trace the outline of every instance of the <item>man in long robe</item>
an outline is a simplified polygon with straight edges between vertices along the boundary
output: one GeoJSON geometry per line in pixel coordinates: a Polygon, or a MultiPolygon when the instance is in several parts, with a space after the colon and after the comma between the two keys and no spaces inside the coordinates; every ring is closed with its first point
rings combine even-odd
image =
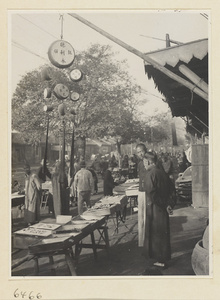
{"type": "Polygon", "coordinates": [[[25,175],[25,204],[24,217],[25,223],[29,224],[27,225],[33,224],[40,221],[40,196],[41,184],[39,179],[36,174],[32,173],[29,165],[27,163],[24,167],[25,175]]]}
{"type": "Polygon", "coordinates": [[[143,254],[146,259],[155,259],[154,265],[164,267],[166,263],[171,257],[170,237],[169,218],[169,214],[172,214],[171,190],[169,178],[165,172],[156,166],[156,158],[153,153],[148,153],[146,149],[139,145],[139,148],[137,145],[137,152],[142,160],[139,164],[139,174],[140,186],[145,192],[145,197],[142,214],[144,215],[144,221],[142,221],[143,231],[142,235],[143,239],[141,246],[143,246],[143,254]],[[142,157],[140,150],[146,153],[142,157]]]}

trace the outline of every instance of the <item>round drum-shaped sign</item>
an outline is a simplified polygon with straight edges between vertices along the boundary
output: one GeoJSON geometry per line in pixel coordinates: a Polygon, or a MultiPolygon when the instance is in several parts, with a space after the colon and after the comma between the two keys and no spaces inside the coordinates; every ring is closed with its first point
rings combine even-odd
{"type": "Polygon", "coordinates": [[[48,81],[52,79],[52,69],[50,67],[46,67],[42,69],[41,72],[42,80],[46,80],[48,81]]]}
{"type": "Polygon", "coordinates": [[[44,111],[47,112],[51,112],[53,110],[53,106],[51,105],[45,105],[43,108],[44,111]]]}
{"type": "Polygon", "coordinates": [[[66,111],[66,108],[64,104],[63,103],[58,106],[58,111],[60,116],[64,116],[66,111]]]}
{"type": "Polygon", "coordinates": [[[66,68],[72,65],[73,62],[75,57],[75,52],[71,44],[63,40],[58,40],[54,42],[53,42],[49,48],[48,53],[49,60],[50,60],[53,65],[59,68],[66,68]]]}
{"type": "Polygon", "coordinates": [[[82,77],[82,72],[78,69],[73,69],[70,73],[70,78],[71,80],[77,82],[75,81],[79,81],[82,77]]]}
{"type": "Polygon", "coordinates": [[[45,88],[44,91],[44,98],[50,98],[52,93],[52,90],[49,88],[45,88]]]}
{"type": "Polygon", "coordinates": [[[54,93],[57,98],[61,100],[64,99],[66,99],[69,95],[69,91],[68,87],[63,84],[57,84],[54,89],[54,93]]]}
{"type": "Polygon", "coordinates": [[[70,97],[72,101],[78,101],[80,96],[77,92],[71,92],[70,97]]]}

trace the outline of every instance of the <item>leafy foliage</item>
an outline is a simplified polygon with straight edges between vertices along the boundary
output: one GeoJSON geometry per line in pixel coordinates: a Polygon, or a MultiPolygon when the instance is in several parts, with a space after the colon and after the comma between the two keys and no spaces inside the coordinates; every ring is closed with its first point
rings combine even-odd
{"type": "Polygon", "coordinates": [[[53,87],[58,83],[66,84],[70,91],[74,91],[80,93],[80,100],[75,103],[68,99],[63,101],[67,108],[65,119],[66,125],[67,139],[71,138],[72,126],[70,110],[72,108],[76,109],[75,126],[75,132],[76,136],[93,138],[97,137],[112,136],[121,136],[120,140],[124,143],[143,135],[143,130],[136,111],[139,99],[140,88],[135,84],[126,70],[127,66],[125,61],[117,61],[114,54],[109,46],[96,44],[90,47],[87,51],[82,52],[77,55],[74,65],[68,69],[62,70],[52,67],[53,73],[51,81],[42,81],[41,72],[45,66],[24,75],[17,87],[12,99],[12,128],[18,130],[22,135],[25,142],[33,144],[39,143],[43,134],[46,129],[46,115],[43,111],[44,104],[53,105],[55,109],[50,114],[50,130],[57,137],[61,129],[61,119],[56,108],[62,101],[58,100],[53,93],[51,98],[47,100],[43,100],[43,92],[46,87],[53,87]],[[76,83],[71,81],[68,74],[74,68],[79,68],[84,73],[82,80],[76,83]]]}

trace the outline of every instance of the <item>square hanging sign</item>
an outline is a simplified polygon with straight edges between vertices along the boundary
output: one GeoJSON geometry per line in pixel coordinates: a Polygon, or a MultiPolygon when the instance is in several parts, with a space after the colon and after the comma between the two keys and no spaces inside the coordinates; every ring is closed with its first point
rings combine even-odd
{"type": "Polygon", "coordinates": [[[62,40],[58,40],[54,42],[53,42],[49,48],[48,53],[49,60],[50,60],[53,65],[59,68],[67,68],[72,65],[73,62],[75,57],[75,52],[72,46],[69,42],[62,40]]]}

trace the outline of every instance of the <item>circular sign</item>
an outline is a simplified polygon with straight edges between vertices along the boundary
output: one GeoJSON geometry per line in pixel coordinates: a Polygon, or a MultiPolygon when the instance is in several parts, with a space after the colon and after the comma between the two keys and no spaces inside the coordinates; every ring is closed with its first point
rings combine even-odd
{"type": "Polygon", "coordinates": [[[53,106],[51,104],[50,106],[46,105],[43,107],[43,110],[46,112],[51,112],[53,110],[53,106]]]}
{"type": "Polygon", "coordinates": [[[64,116],[66,112],[66,107],[63,103],[58,106],[58,111],[60,116],[64,116]]]}
{"type": "Polygon", "coordinates": [[[75,52],[71,44],[63,40],[58,40],[54,42],[53,42],[49,48],[48,53],[49,60],[50,60],[53,65],[59,68],[66,68],[72,65],[73,62],[75,57],[75,52]]]}
{"type": "Polygon", "coordinates": [[[51,96],[52,91],[51,90],[50,88],[45,88],[44,91],[44,98],[50,98],[51,96]]]}
{"type": "Polygon", "coordinates": [[[79,81],[82,77],[82,72],[78,69],[73,69],[70,73],[70,79],[73,81],[79,81]]]}
{"type": "Polygon", "coordinates": [[[66,99],[69,95],[69,91],[68,87],[63,84],[57,84],[54,89],[54,93],[57,98],[60,99],[66,99]]]}
{"type": "Polygon", "coordinates": [[[76,110],[72,108],[70,111],[70,112],[72,115],[76,115],[76,110]]]}
{"type": "Polygon", "coordinates": [[[71,92],[70,97],[72,101],[78,101],[80,96],[77,92],[71,92]]]}
{"type": "Polygon", "coordinates": [[[41,72],[42,80],[46,80],[48,81],[52,79],[52,77],[53,73],[51,68],[50,67],[46,67],[44,68],[43,68],[41,72]]]}

